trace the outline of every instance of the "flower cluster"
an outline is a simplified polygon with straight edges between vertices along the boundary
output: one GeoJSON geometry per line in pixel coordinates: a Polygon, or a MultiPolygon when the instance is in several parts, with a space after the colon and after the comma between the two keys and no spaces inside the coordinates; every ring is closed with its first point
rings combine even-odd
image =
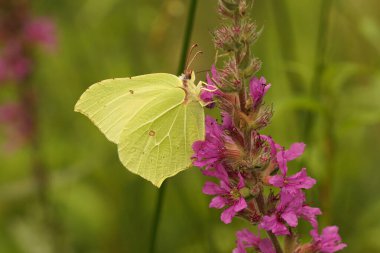
{"type": "Polygon", "coordinates": [[[31,128],[31,116],[29,112],[32,106],[33,100],[33,94],[31,94],[28,80],[33,71],[34,61],[34,52],[36,48],[41,46],[45,49],[53,49],[56,43],[55,28],[52,22],[48,18],[40,17],[35,17],[32,15],[27,1],[8,0],[10,1],[0,1],[0,89],[5,89],[9,86],[16,86],[16,91],[15,97],[18,97],[18,101],[9,101],[0,103],[0,126],[5,129],[10,143],[7,146],[26,140],[30,136],[31,128]]]}
{"type": "Polygon", "coordinates": [[[206,139],[193,143],[193,164],[202,168],[202,173],[206,176],[215,178],[216,182],[206,182],[203,188],[203,193],[214,196],[211,201],[209,207],[223,210],[221,214],[221,221],[227,224],[232,222],[233,217],[239,217],[258,227],[258,236],[246,229],[237,232],[237,246],[232,253],[246,253],[249,247],[257,252],[268,253],[288,252],[301,253],[330,253],[338,251],[346,246],[338,234],[338,228],[334,226],[324,228],[319,235],[317,216],[322,214],[320,209],[308,205],[304,191],[311,188],[316,184],[316,180],[308,176],[305,167],[293,174],[289,172],[288,163],[302,155],[305,149],[305,143],[294,143],[287,149],[275,142],[270,136],[262,135],[259,131],[270,123],[273,108],[264,103],[264,97],[271,86],[264,77],[254,76],[262,64],[252,54],[250,46],[259,36],[254,23],[245,14],[252,5],[252,0],[219,0],[219,12],[223,18],[232,20],[232,24],[225,25],[213,33],[215,46],[226,57],[223,69],[212,67],[211,74],[207,75],[207,83],[201,94],[201,98],[211,107],[218,107],[223,115],[221,124],[211,117],[206,117],[206,139]],[[300,243],[295,229],[301,219],[309,223],[311,228],[311,241],[305,244],[300,243]],[[278,236],[286,236],[285,244],[281,246],[278,236]],[[260,231],[266,231],[268,238],[261,238],[260,231]]]}

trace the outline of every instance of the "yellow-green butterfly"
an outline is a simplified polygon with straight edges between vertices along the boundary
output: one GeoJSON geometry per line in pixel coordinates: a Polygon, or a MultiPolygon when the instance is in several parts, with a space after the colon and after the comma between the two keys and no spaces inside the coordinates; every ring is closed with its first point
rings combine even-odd
{"type": "Polygon", "coordinates": [[[195,86],[195,76],[193,72],[187,72],[179,77],[165,73],[157,73],[125,78],[118,78],[105,80],[91,86],[84,92],[75,106],[75,110],[87,116],[101,131],[111,141],[118,145],[119,158],[125,167],[132,172],[152,182],[158,188],[166,178],[173,176],[191,165],[192,147],[193,142],[204,138],[204,104],[199,97],[202,87],[202,82],[195,86]]]}

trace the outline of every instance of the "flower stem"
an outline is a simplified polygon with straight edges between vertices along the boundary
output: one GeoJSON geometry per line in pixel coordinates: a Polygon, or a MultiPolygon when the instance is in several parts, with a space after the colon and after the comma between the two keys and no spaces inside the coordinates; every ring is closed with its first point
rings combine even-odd
{"type": "MultiPolygon", "coordinates": [[[[195,19],[196,9],[197,4],[198,0],[191,0],[189,8],[185,31],[184,36],[181,52],[180,60],[179,62],[177,74],[180,75],[184,70],[186,62],[187,51],[189,47],[195,19]]],[[[155,209],[152,226],[150,242],[149,251],[150,253],[154,253],[156,248],[155,248],[157,237],[158,228],[161,215],[162,206],[166,190],[166,182],[164,182],[159,190],[155,209]]]]}
{"type": "Polygon", "coordinates": [[[277,238],[272,232],[268,231],[267,232],[267,233],[275,248],[276,252],[277,253],[283,253],[282,249],[277,238]]]}
{"type": "MultiPolygon", "coordinates": [[[[276,252],[277,253],[283,253],[283,251],[276,236],[272,232],[268,231],[266,231],[268,236],[272,242],[275,248],[276,252]]],[[[256,203],[256,204],[262,214],[265,215],[266,212],[265,207],[265,203],[264,198],[262,193],[261,191],[255,199],[256,203]]]]}
{"type": "Polygon", "coordinates": [[[29,144],[31,148],[31,172],[35,187],[36,187],[36,198],[41,209],[43,217],[42,221],[44,226],[49,233],[50,239],[50,245],[49,245],[54,252],[65,252],[63,245],[61,229],[61,224],[54,211],[53,206],[49,197],[50,186],[51,180],[49,172],[44,162],[42,152],[41,154],[40,136],[38,120],[38,108],[35,94],[37,93],[35,88],[31,82],[31,77],[29,74],[22,82],[18,83],[18,95],[23,108],[27,113],[27,121],[30,129],[28,130],[29,144]]]}

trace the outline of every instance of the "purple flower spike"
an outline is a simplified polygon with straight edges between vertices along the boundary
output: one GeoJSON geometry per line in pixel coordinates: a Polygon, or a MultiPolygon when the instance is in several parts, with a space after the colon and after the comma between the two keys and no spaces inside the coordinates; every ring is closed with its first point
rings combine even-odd
{"type": "Polygon", "coordinates": [[[272,243],[269,239],[262,239],[258,236],[255,235],[248,230],[244,229],[240,231],[239,230],[236,234],[237,238],[237,248],[233,249],[233,253],[247,253],[246,248],[254,248],[260,250],[260,252],[265,253],[275,253],[275,251],[274,247],[272,243]]]}
{"type": "Polygon", "coordinates": [[[215,183],[211,182],[206,182],[203,188],[203,193],[209,195],[218,195],[212,199],[209,206],[211,208],[215,208],[220,209],[226,206],[230,206],[222,212],[221,216],[221,220],[226,224],[231,223],[233,217],[240,211],[246,208],[247,204],[243,196],[241,196],[240,191],[245,186],[243,177],[240,174],[238,175],[239,179],[238,183],[231,183],[227,173],[223,167],[219,165],[217,177],[221,180],[219,185],[215,183]]]}
{"type": "Polygon", "coordinates": [[[346,244],[341,242],[341,238],[338,233],[338,227],[336,226],[331,226],[324,228],[321,235],[319,235],[317,229],[311,230],[311,234],[313,238],[313,243],[314,249],[316,252],[327,253],[333,253],[337,251],[341,250],[347,246],[346,244]]]}
{"type": "Polygon", "coordinates": [[[267,84],[266,81],[267,80],[263,77],[262,76],[259,80],[257,77],[253,77],[250,82],[250,94],[253,101],[253,108],[256,109],[257,109],[258,106],[261,105],[263,97],[269,89],[271,86],[271,84],[267,84]]]}

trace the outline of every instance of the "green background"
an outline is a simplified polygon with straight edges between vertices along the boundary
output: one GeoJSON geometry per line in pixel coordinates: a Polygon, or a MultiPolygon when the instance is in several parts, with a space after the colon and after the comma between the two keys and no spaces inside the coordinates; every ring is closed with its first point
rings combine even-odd
{"type": "MultiPolygon", "coordinates": [[[[39,150],[35,150],[27,145],[13,151],[0,151],[0,252],[10,253],[87,252],[147,252],[157,190],[153,185],[128,172],[118,160],[116,146],[108,141],[88,119],[72,110],[81,93],[90,85],[105,78],[132,76],[155,72],[176,73],[179,59],[188,6],[188,0],[108,0],[54,1],[42,0],[34,3],[35,14],[49,16],[56,22],[58,33],[58,46],[54,53],[37,53],[38,65],[31,81],[38,91],[39,150]],[[47,171],[49,181],[47,205],[43,206],[37,197],[37,189],[31,170],[31,162],[37,154],[41,158],[47,171]]],[[[380,115],[380,2],[376,0],[333,0],[325,23],[320,22],[321,1],[277,0],[256,0],[252,15],[259,27],[264,26],[264,32],[254,48],[255,54],[264,62],[261,72],[272,85],[265,102],[274,106],[274,115],[271,125],[264,131],[285,146],[307,139],[307,148],[302,162],[294,163],[292,173],[306,165],[310,174],[320,181],[309,194],[308,202],[315,206],[321,206],[324,213],[322,224],[339,225],[342,238],[350,246],[342,252],[380,252],[380,175],[379,171],[380,115]],[[310,111],[315,119],[304,133],[304,123],[297,116],[300,110],[310,111]],[[323,71],[316,69],[316,63],[322,56],[326,65],[323,71]],[[319,79],[317,92],[312,92],[312,82],[319,79]],[[304,92],[293,92],[293,85],[300,85],[304,92]],[[326,43],[325,54],[318,43],[326,43]]],[[[197,169],[193,168],[169,180],[161,218],[156,252],[231,252],[235,244],[235,231],[250,225],[236,218],[230,226],[219,221],[220,211],[208,208],[210,197],[203,195],[201,191],[205,179],[197,169]]],[[[199,44],[204,53],[193,66],[199,71],[209,69],[214,60],[215,51],[209,33],[220,24],[216,11],[216,0],[201,0],[198,5],[192,42],[199,44]]],[[[302,225],[300,229],[306,241],[309,227],[302,225]]]]}

